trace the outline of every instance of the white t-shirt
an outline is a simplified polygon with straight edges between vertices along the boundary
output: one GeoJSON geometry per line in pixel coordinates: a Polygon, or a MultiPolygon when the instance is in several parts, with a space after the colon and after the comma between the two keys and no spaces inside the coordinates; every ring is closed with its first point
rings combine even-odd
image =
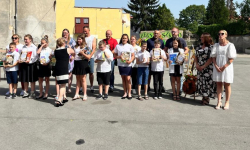
{"type": "MultiPolygon", "coordinates": [[[[151,71],[155,71],[159,72],[160,71],[164,71],[164,68],[163,59],[159,60],[161,61],[151,61],[151,71]]],[[[161,52],[160,52],[162,57],[166,57],[165,50],[164,52],[161,48],[161,52]]],[[[150,56],[153,57],[153,50],[150,51],[150,56]]]]}
{"type": "Polygon", "coordinates": [[[42,48],[40,55],[40,61],[41,59],[41,58],[45,56],[46,58],[46,63],[49,63],[50,61],[49,56],[52,55],[52,49],[51,49],[48,47],[44,48],[42,48]],[[47,59],[48,56],[48,61],[47,59]]]}
{"type": "MultiPolygon", "coordinates": [[[[175,69],[174,65],[169,65],[169,73],[174,73],[174,67],[175,69]]],[[[173,48],[169,48],[171,49],[168,49],[168,54],[170,54],[174,53],[174,52],[173,48]]],[[[180,72],[182,75],[183,71],[183,65],[180,65],[180,72]]],[[[178,49],[180,53],[184,53],[184,49],[180,48],[178,48],[178,49]]]]}
{"type": "MultiPolygon", "coordinates": [[[[13,64],[14,64],[19,60],[20,54],[17,52],[16,51],[12,52],[8,51],[10,52],[6,53],[6,57],[5,60],[6,62],[6,58],[9,56],[11,56],[13,59],[13,64]]],[[[18,69],[18,65],[13,66],[15,67],[8,67],[4,70],[9,71],[17,71],[18,69]]]]}
{"type": "Polygon", "coordinates": [[[111,70],[111,63],[113,60],[113,54],[109,49],[105,49],[104,51],[99,50],[98,49],[94,55],[94,60],[102,60],[104,56],[105,60],[101,62],[99,62],[98,61],[97,66],[96,70],[97,72],[101,72],[105,73],[106,72],[110,72],[111,70]],[[109,56],[108,60],[103,53],[104,52],[106,52],[109,56]]]}
{"type": "MultiPolygon", "coordinates": [[[[92,52],[93,50],[93,46],[92,48],[93,40],[96,38],[94,36],[90,35],[89,37],[85,37],[85,42],[86,40],[87,45],[91,50],[92,52]]],[[[93,54],[91,58],[94,58],[94,56],[93,54]]]]}
{"type": "MultiPolygon", "coordinates": [[[[20,44],[16,45],[16,47],[18,50],[19,54],[20,54],[22,49],[24,45],[19,43],[20,44]]],[[[6,46],[7,52],[9,52],[9,45],[6,46]]]]}
{"type": "Polygon", "coordinates": [[[82,59],[83,58],[78,55],[80,51],[84,50],[79,48],[81,47],[79,46],[76,48],[74,48],[75,52],[75,59],[73,60],[77,61],[82,60],[82,59]]]}
{"type": "MultiPolygon", "coordinates": [[[[135,52],[135,57],[136,55],[141,49],[141,47],[137,45],[134,47],[133,47],[135,51],[134,54],[135,52]]],[[[136,63],[136,59],[133,59],[135,60],[131,63],[133,63],[132,67],[135,68],[139,67],[138,66],[136,63]]]]}
{"type": "MultiPolygon", "coordinates": [[[[140,51],[134,56],[140,60],[140,61],[144,61],[143,60],[145,57],[145,62],[148,62],[148,59],[150,63],[150,60],[149,60],[151,56],[150,57],[150,53],[146,50],[143,51],[145,52],[140,51]]],[[[144,63],[140,64],[138,64],[138,67],[149,67],[149,65],[144,63]]]]}
{"type": "MultiPolygon", "coordinates": [[[[127,43],[128,44],[122,45],[124,44],[118,44],[115,49],[115,50],[114,54],[115,53],[119,56],[121,56],[123,52],[130,52],[130,60],[131,58],[131,54],[134,53],[134,49],[133,46],[127,43]]],[[[121,62],[121,59],[117,59],[118,65],[118,66],[127,67],[132,66],[132,63],[129,64],[121,62]]]]}
{"type": "Polygon", "coordinates": [[[28,46],[24,45],[21,51],[21,53],[26,52],[26,53],[32,51],[31,59],[30,60],[29,64],[35,63],[37,60],[38,59],[37,55],[38,57],[37,52],[37,47],[33,44],[32,43],[30,47],[26,47],[28,46]]]}

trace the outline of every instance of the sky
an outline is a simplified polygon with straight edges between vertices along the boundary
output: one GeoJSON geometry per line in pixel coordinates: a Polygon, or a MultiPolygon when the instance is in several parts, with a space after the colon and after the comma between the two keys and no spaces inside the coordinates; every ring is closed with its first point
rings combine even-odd
{"type": "MultiPolygon", "coordinates": [[[[191,5],[205,5],[206,8],[209,0],[160,0],[160,4],[161,4],[165,3],[167,8],[170,9],[170,10],[175,18],[179,18],[179,15],[180,11],[191,5]]],[[[102,7],[119,8],[127,8],[127,5],[129,0],[88,0],[86,3],[86,0],[75,0],[75,6],[86,7],[102,7]]],[[[244,0],[234,0],[234,2],[241,2],[244,0]]]]}

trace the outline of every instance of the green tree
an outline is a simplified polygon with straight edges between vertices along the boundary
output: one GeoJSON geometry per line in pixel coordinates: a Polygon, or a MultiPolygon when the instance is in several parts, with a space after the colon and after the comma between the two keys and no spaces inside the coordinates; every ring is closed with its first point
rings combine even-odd
{"type": "Polygon", "coordinates": [[[175,20],[172,13],[171,12],[166,6],[164,3],[161,7],[160,5],[156,12],[153,19],[152,25],[153,29],[163,29],[167,30],[172,29],[175,25],[175,20]]]}
{"type": "Polygon", "coordinates": [[[132,15],[133,19],[131,19],[131,25],[133,29],[135,32],[139,30],[151,30],[152,28],[151,23],[152,25],[152,19],[157,10],[159,6],[159,0],[130,0],[128,3],[128,8],[130,9],[125,9],[123,10],[127,13],[129,13],[132,15]]]}
{"type": "Polygon", "coordinates": [[[197,31],[198,27],[199,24],[203,24],[203,21],[205,17],[206,10],[204,5],[191,5],[187,7],[180,12],[178,22],[177,24],[181,27],[183,27],[189,30],[193,31],[197,31]]]}
{"type": "Polygon", "coordinates": [[[229,11],[225,4],[225,0],[209,0],[208,5],[206,9],[206,24],[226,24],[228,22],[229,16],[229,11]]]}
{"type": "Polygon", "coordinates": [[[229,12],[229,19],[230,21],[234,20],[237,16],[236,8],[234,3],[233,0],[226,0],[226,7],[228,8],[229,12]]]}
{"type": "Polygon", "coordinates": [[[250,0],[244,0],[243,2],[239,3],[236,2],[237,9],[238,7],[240,10],[240,14],[242,19],[246,21],[249,21],[250,15],[250,0]]]}

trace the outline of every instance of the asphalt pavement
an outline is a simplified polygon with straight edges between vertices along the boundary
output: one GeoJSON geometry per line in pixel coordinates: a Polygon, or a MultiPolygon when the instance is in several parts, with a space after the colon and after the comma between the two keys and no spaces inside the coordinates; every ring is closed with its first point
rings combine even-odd
{"type": "MultiPolygon", "coordinates": [[[[109,94],[109,100],[94,100],[98,89],[96,78],[94,83],[95,87],[95,94],[90,93],[88,85],[88,101],[83,101],[79,100],[71,101],[75,91],[75,78],[73,82],[72,94],[67,94],[69,101],[62,107],[56,108],[54,105],[55,87],[53,78],[51,78],[50,96],[48,100],[37,100],[18,97],[15,99],[5,99],[4,95],[8,89],[8,85],[6,81],[3,77],[3,72],[1,69],[0,96],[0,150],[7,150],[68,150],[82,149],[91,150],[167,150],[179,149],[192,150],[200,149],[215,150],[234,150],[238,149],[240,150],[249,149],[250,143],[250,91],[250,55],[238,55],[238,57],[234,62],[234,82],[232,85],[232,92],[229,110],[215,110],[214,107],[217,103],[216,99],[212,99],[207,107],[200,104],[201,97],[194,99],[188,95],[185,97],[182,95],[181,101],[173,101],[171,97],[171,87],[169,81],[168,68],[165,69],[164,80],[164,84],[166,91],[163,95],[163,99],[157,100],[153,100],[153,90],[149,94],[149,100],[140,101],[136,99],[136,94],[132,100],[122,100],[122,86],[117,66],[115,69],[115,91],[109,94]]],[[[37,86],[37,95],[38,93],[38,84],[37,86]]],[[[20,93],[20,88],[17,92],[20,93]]]]}

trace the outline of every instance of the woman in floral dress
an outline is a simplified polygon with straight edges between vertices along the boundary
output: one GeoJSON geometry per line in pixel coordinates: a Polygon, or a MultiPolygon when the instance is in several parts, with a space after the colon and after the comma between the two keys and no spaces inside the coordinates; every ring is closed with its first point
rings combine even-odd
{"type": "Polygon", "coordinates": [[[213,81],[212,74],[213,76],[213,69],[212,58],[210,57],[211,51],[213,47],[213,42],[211,37],[209,33],[204,33],[201,35],[201,39],[202,45],[197,48],[196,51],[196,55],[195,60],[197,71],[197,79],[198,77],[197,84],[197,91],[201,96],[202,94],[202,99],[201,104],[206,105],[208,105],[211,97],[215,98],[216,89],[216,85],[213,81]]]}

